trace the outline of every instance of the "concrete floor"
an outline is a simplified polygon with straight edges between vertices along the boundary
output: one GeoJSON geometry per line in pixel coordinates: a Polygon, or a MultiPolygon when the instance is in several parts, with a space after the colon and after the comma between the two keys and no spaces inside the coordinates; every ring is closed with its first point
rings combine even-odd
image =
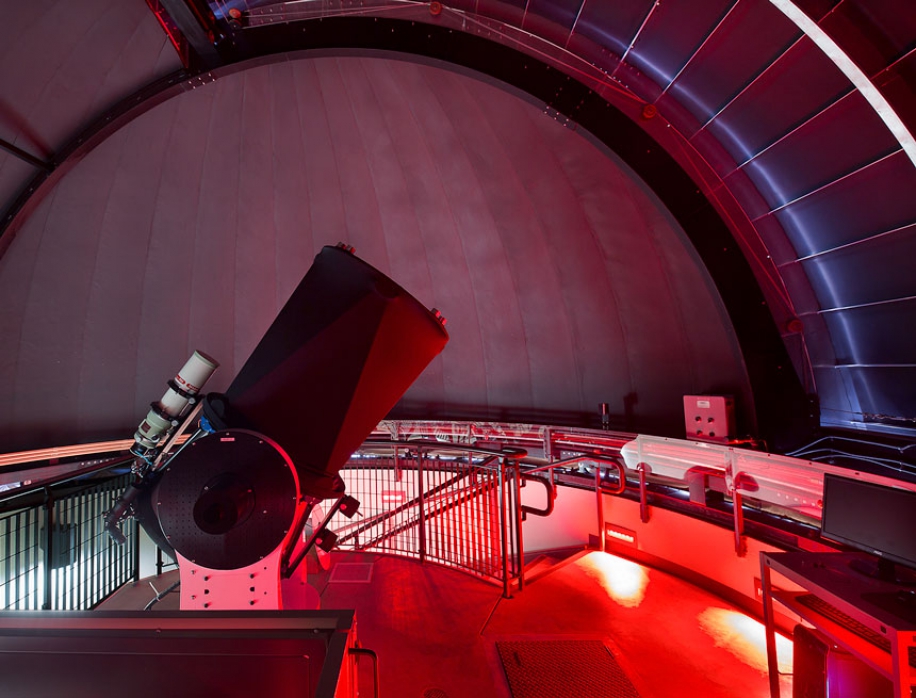
{"type": "MultiPolygon", "coordinates": [[[[380,695],[386,698],[513,698],[497,648],[497,642],[549,640],[598,640],[607,647],[641,698],[693,697],[714,698],[764,698],[769,695],[762,627],[721,599],[665,573],[596,551],[581,551],[561,561],[543,560],[531,568],[528,584],[509,599],[502,598],[502,589],[451,569],[399,558],[358,553],[334,553],[328,572],[312,562],[308,582],[318,590],[322,609],[355,609],[359,642],[379,655],[380,695]]],[[[153,597],[151,584],[161,591],[177,578],[175,571],[122,590],[101,607],[107,610],[140,609],[153,597]]],[[[554,698],[571,690],[558,667],[544,669],[557,682],[552,689],[548,675],[536,695],[554,698]]],[[[153,610],[177,610],[178,594],[169,594],[153,610]]],[[[363,666],[361,695],[371,695],[370,673],[363,666]]],[[[596,685],[593,696],[623,696],[627,693],[608,692],[596,685]]],[[[782,679],[782,696],[791,696],[790,678],[782,679]]],[[[791,660],[791,644],[783,644],[785,659],[791,660]]]]}

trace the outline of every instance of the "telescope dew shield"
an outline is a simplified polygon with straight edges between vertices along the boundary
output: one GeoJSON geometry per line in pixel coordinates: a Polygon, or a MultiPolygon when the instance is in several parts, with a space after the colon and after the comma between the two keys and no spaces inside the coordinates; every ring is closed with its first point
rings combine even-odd
{"type": "Polygon", "coordinates": [[[175,377],[168,382],[169,388],[158,402],[151,403],[151,409],[136,431],[134,437],[136,444],[131,450],[136,453],[135,448],[144,451],[157,447],[162,435],[171,429],[189,403],[200,391],[219,365],[215,360],[199,351],[195,351],[175,377]]]}

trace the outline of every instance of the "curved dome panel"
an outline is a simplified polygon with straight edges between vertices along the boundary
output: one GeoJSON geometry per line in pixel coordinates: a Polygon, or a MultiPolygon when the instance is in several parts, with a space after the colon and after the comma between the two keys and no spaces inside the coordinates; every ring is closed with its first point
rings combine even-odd
{"type": "Polygon", "coordinates": [[[452,417],[547,422],[588,422],[607,401],[617,427],[682,434],[682,395],[710,391],[735,393],[747,411],[751,403],[745,370],[721,301],[685,236],[658,202],[624,166],[584,137],[504,89],[439,68],[385,58],[307,58],[248,69],[182,94],[143,114],[102,143],[43,195],[1,259],[0,376],[7,397],[0,404],[0,450],[127,435],[193,349],[205,351],[223,364],[207,389],[225,389],[323,245],[345,240],[362,257],[447,317],[452,341],[395,408],[397,416],[452,417]]]}
{"type": "Polygon", "coordinates": [[[0,148],[0,201],[8,202],[17,195],[25,183],[41,169],[36,163],[51,165],[74,134],[109,111],[112,105],[145,85],[180,68],[180,61],[153,14],[144,2],[112,2],[108,0],[90,0],[77,6],[65,0],[42,0],[34,2],[5,4],[0,36],[0,144],[8,143],[33,161],[26,162],[0,148]]]}

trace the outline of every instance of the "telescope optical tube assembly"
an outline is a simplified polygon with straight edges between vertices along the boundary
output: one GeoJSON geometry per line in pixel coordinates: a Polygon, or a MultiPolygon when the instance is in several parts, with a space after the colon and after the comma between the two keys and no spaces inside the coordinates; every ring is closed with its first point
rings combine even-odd
{"type": "Polygon", "coordinates": [[[168,382],[169,388],[158,402],[151,403],[150,410],[134,434],[135,444],[131,449],[133,454],[143,457],[150,451],[156,449],[161,441],[162,437],[178,425],[180,416],[206,383],[219,365],[215,360],[199,351],[195,351],[175,377],[168,382]]]}

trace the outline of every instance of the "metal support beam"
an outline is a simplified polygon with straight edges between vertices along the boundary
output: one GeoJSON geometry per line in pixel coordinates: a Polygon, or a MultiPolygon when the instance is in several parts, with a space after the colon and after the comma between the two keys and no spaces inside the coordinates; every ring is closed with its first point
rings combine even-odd
{"type": "Polygon", "coordinates": [[[738,557],[745,557],[747,553],[747,546],[744,528],[743,503],[743,497],[736,487],[732,495],[733,501],[734,539],[736,553],[738,557]]]}
{"type": "Polygon", "coordinates": [[[193,0],[158,0],[158,4],[168,15],[175,27],[181,34],[188,46],[206,66],[212,67],[220,64],[220,58],[214,43],[215,26],[207,27],[203,24],[198,12],[191,7],[193,0]]]}
{"type": "Polygon", "coordinates": [[[8,152],[23,161],[33,166],[49,172],[53,169],[53,165],[34,156],[12,144],[0,138],[0,148],[8,152]]]}
{"type": "Polygon", "coordinates": [[[639,510],[642,523],[648,523],[650,519],[650,512],[648,504],[647,475],[649,468],[648,464],[640,462],[637,466],[637,470],[639,474],[640,506],[639,510]]]}

